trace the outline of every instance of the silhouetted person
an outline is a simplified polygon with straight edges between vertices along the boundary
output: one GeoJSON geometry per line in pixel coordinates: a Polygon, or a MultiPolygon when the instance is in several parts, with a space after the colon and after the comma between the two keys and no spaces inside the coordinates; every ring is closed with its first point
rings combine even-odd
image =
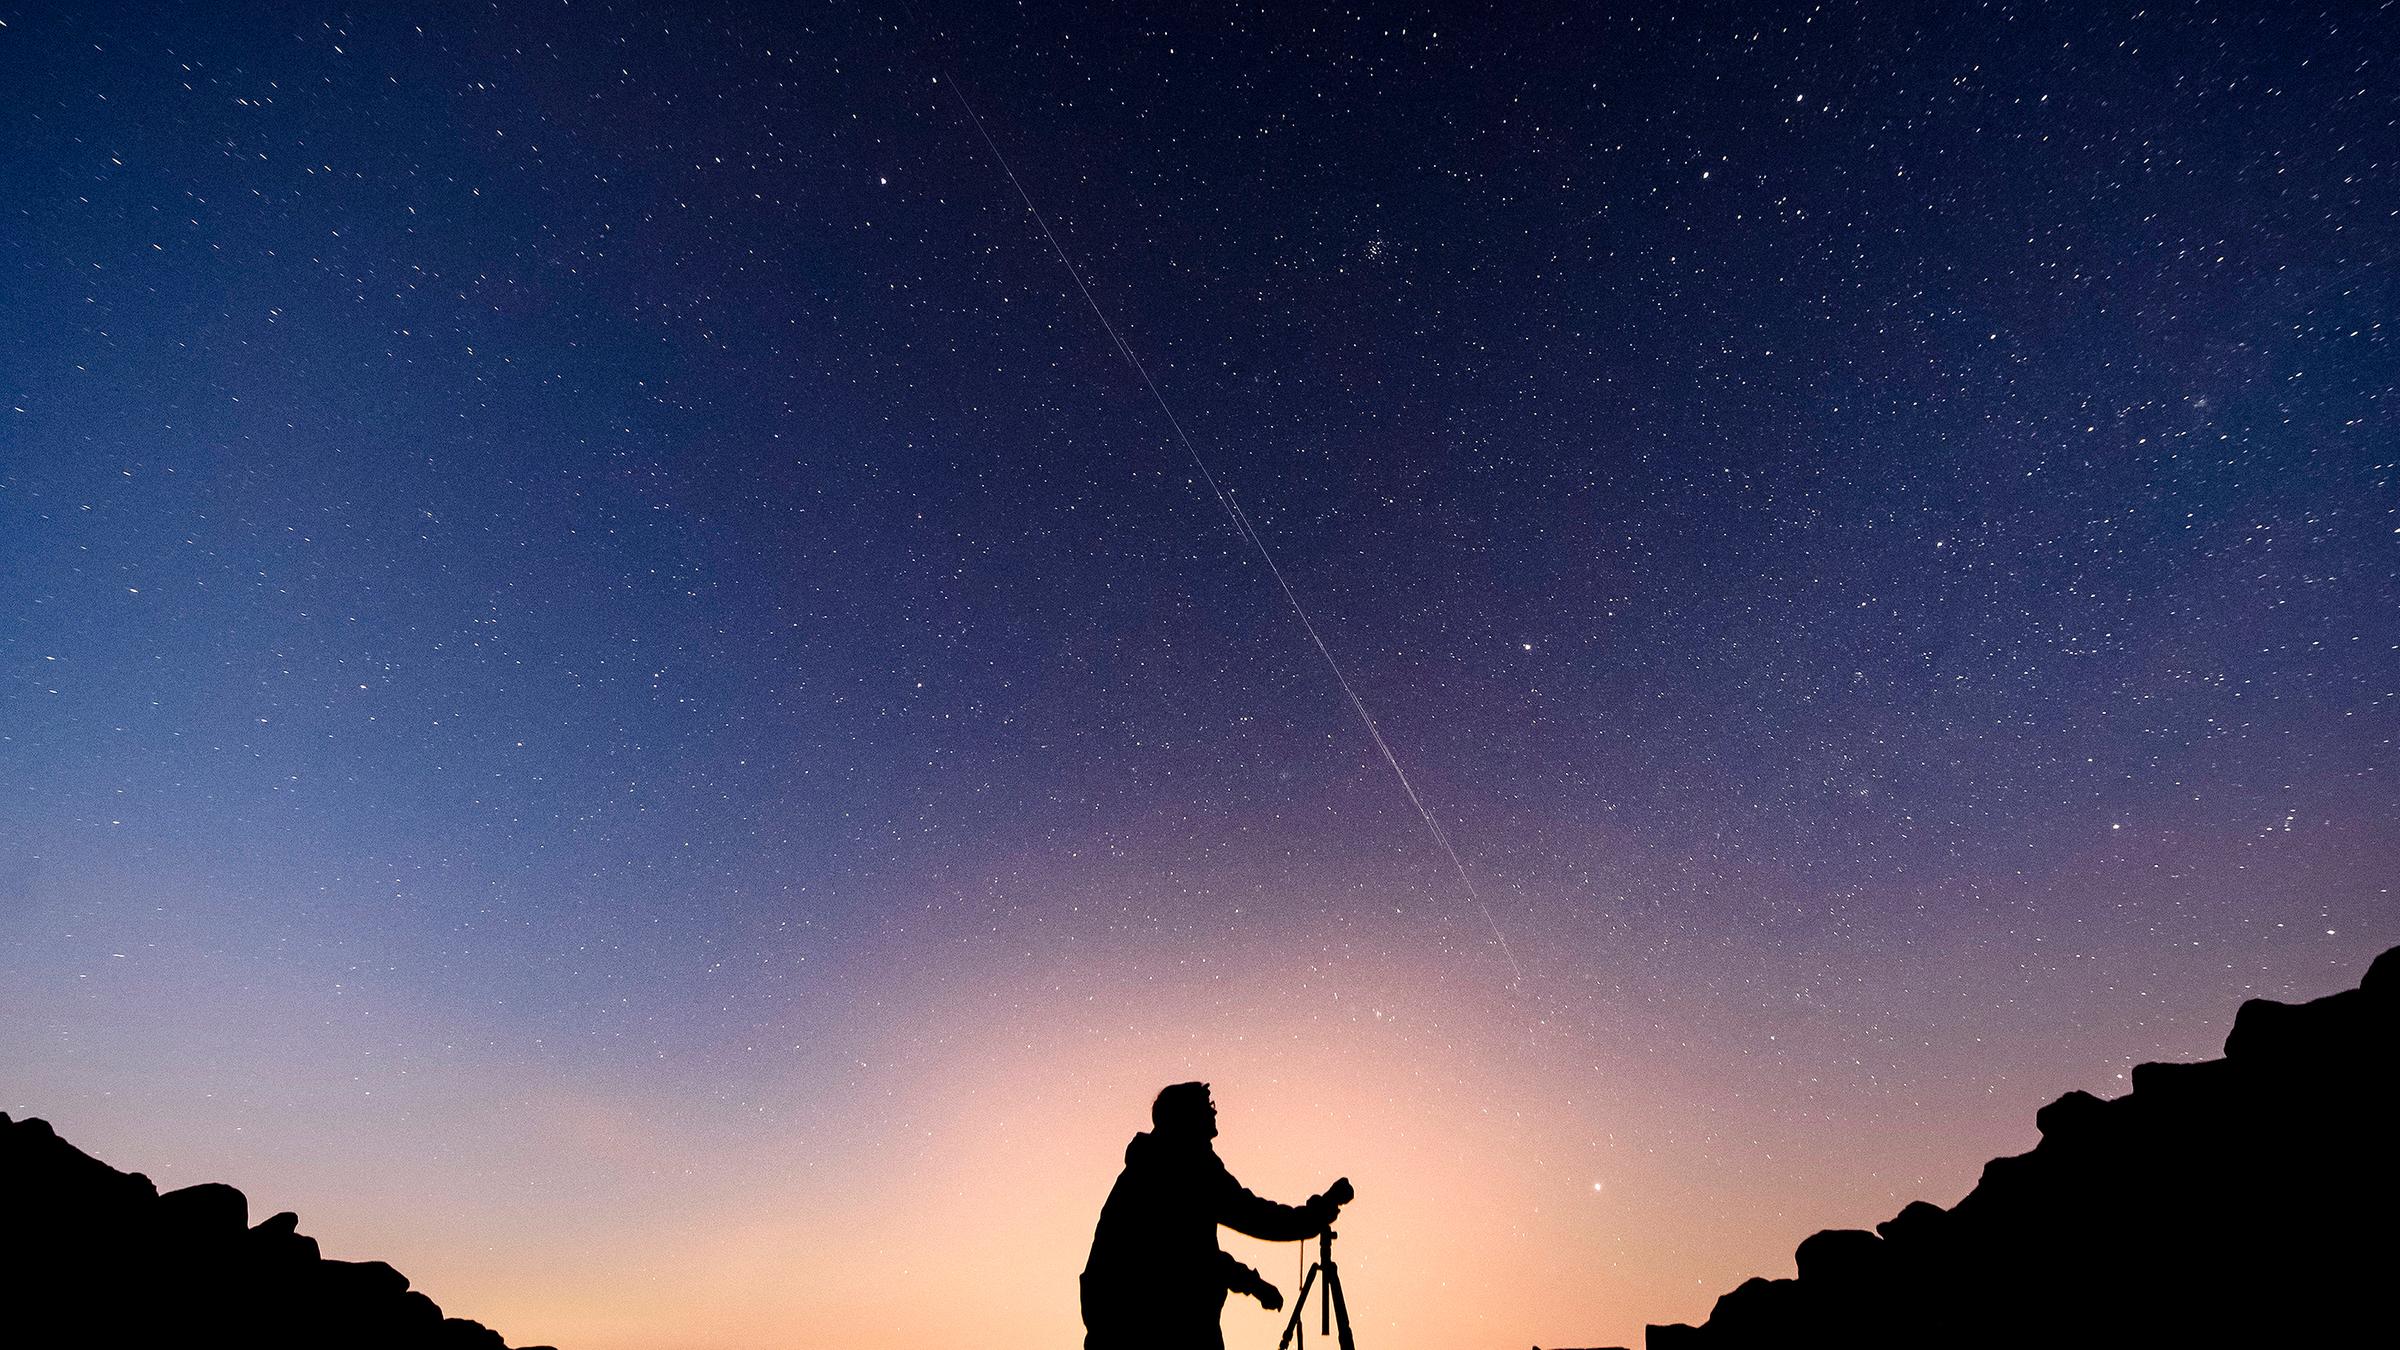
{"type": "Polygon", "coordinates": [[[1254,1271],[1219,1249],[1215,1230],[1221,1224],[1253,1237],[1274,1241],[1300,1241],[1325,1231],[1340,1205],[1322,1194],[1298,1208],[1269,1202],[1239,1185],[1212,1149],[1217,1113],[1204,1082],[1169,1085],[1152,1103],[1153,1132],[1137,1134],[1126,1148],[1126,1164],[1103,1207],[1080,1287],[1088,1350],[1222,1350],[1220,1315],[1229,1291],[1256,1297],[1270,1312],[1282,1306],[1282,1293],[1254,1271]]]}

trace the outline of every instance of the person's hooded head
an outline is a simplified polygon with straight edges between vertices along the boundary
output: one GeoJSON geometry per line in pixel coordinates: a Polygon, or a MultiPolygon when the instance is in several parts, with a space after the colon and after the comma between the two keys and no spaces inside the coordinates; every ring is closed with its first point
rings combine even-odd
{"type": "Polygon", "coordinates": [[[1151,1111],[1154,1128],[1163,1136],[1212,1139],[1217,1135],[1216,1108],[1210,1097],[1209,1085],[1203,1082],[1187,1082],[1171,1085],[1161,1090],[1154,1100],[1151,1111]]]}

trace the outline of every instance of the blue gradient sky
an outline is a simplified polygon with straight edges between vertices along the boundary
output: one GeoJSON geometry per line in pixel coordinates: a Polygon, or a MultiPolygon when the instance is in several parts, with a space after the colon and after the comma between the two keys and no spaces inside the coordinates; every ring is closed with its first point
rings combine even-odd
{"type": "Polygon", "coordinates": [[[1955,1199],[2060,1090],[2107,1090],[2134,1060],[2210,1054],[2241,998],[2340,988],[2400,934],[2392,893],[2400,520],[2392,429],[2396,109],[2373,60],[2391,17],[2167,8],[1603,7],[1577,17],[1387,11],[573,6],[0,9],[0,1041],[1,1104],[162,1183],[224,1178],[513,1338],[579,1345],[1058,1343],[1098,1198],[1157,1084],[1216,1081],[1236,1171],[1287,1196],[1358,1178],[1347,1280],[1380,1345],[1598,1343],[1687,1317],[1813,1230],[1955,1199]],[[1255,520],[1452,836],[1526,974],[1510,968],[1299,631],[936,80],[961,79],[1106,307],[1255,520]]]}

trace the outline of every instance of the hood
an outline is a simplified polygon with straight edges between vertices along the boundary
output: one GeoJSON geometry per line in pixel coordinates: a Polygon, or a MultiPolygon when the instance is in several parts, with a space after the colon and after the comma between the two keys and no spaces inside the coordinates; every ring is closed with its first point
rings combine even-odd
{"type": "Polygon", "coordinates": [[[1125,1162],[1128,1168],[1159,1164],[1177,1156],[1199,1153],[1214,1153],[1206,1139],[1153,1131],[1137,1133],[1129,1142],[1125,1151],[1125,1162]]]}

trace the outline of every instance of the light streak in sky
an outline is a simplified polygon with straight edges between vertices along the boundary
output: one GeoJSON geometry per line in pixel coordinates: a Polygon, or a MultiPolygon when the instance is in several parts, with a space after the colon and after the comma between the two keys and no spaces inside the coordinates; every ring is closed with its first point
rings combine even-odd
{"type": "Polygon", "coordinates": [[[1400,760],[1242,508],[1214,474],[1141,359],[1105,314],[1043,215],[956,80],[944,72],[936,78],[949,89],[1068,274],[1078,292],[1120,354],[1135,371],[1237,535],[1248,542],[1275,581],[1311,641],[1364,726],[1370,740],[1390,769],[1486,924],[1512,971],[1512,984],[1522,985],[1523,971],[1505,937],[1477,889],[1443,826],[1413,785],[1400,760]]]}

